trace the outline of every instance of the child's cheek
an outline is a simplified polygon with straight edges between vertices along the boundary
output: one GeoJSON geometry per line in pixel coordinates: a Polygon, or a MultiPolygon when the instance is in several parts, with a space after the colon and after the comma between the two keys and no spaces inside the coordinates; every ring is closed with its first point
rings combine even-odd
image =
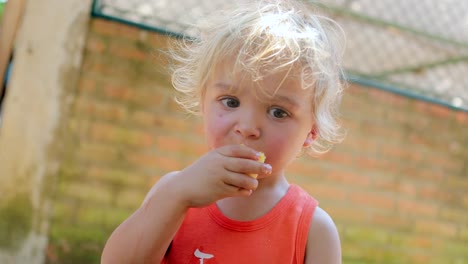
{"type": "Polygon", "coordinates": [[[263,150],[267,153],[267,161],[270,162],[279,162],[284,159],[285,154],[288,152],[286,147],[291,144],[290,143],[285,137],[274,137],[269,140],[266,145],[267,149],[263,150]]]}
{"type": "Polygon", "coordinates": [[[222,114],[214,114],[216,115],[212,115],[210,119],[205,120],[205,133],[209,147],[212,148],[216,148],[224,145],[225,129],[227,125],[227,121],[223,116],[222,114]]]}

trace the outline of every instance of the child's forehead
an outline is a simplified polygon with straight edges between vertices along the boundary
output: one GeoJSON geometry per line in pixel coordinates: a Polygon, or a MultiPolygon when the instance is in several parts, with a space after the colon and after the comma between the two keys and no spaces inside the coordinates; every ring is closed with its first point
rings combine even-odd
{"type": "Polygon", "coordinates": [[[211,84],[214,88],[220,91],[232,93],[241,93],[247,91],[252,92],[259,101],[282,101],[292,105],[297,104],[296,101],[301,101],[297,98],[303,98],[309,101],[312,96],[313,90],[303,88],[301,78],[287,71],[282,71],[264,75],[261,79],[255,79],[249,72],[239,71],[234,71],[229,67],[221,66],[214,71],[211,84]]]}
{"type": "Polygon", "coordinates": [[[216,63],[212,70],[212,77],[220,79],[224,79],[228,82],[247,84],[247,83],[254,84],[258,86],[262,86],[267,85],[272,82],[281,83],[286,82],[291,83],[296,82],[300,83],[301,76],[299,67],[293,65],[289,68],[285,69],[275,70],[275,65],[271,65],[270,67],[255,69],[244,67],[242,62],[237,62],[233,60],[224,60],[219,63],[216,63]]]}

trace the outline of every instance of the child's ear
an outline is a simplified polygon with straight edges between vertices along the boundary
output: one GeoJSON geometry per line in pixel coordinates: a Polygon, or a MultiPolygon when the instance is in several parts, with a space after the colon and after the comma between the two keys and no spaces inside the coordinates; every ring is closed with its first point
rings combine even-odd
{"type": "Polygon", "coordinates": [[[311,131],[308,133],[306,138],[303,144],[303,147],[309,147],[312,143],[315,139],[316,140],[318,135],[316,126],[314,125],[311,131]]]}
{"type": "Polygon", "coordinates": [[[307,135],[307,136],[303,144],[303,147],[309,147],[313,141],[312,135],[310,131],[307,135]]]}

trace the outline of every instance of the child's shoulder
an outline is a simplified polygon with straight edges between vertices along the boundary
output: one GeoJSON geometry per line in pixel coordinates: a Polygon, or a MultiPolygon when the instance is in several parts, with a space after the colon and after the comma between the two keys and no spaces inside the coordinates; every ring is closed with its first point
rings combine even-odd
{"type": "Polygon", "coordinates": [[[335,223],[327,212],[318,206],[317,206],[314,212],[309,230],[307,246],[307,252],[306,256],[308,256],[306,263],[341,263],[341,251],[339,235],[335,223]]]}

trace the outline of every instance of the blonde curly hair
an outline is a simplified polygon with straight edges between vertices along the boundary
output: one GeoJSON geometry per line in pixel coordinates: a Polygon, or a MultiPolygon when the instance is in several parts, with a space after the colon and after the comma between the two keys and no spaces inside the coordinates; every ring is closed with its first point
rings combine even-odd
{"type": "Polygon", "coordinates": [[[335,144],[341,141],[344,135],[338,119],[342,93],[345,84],[341,61],[344,39],[344,34],[340,26],[332,20],[315,12],[311,6],[294,0],[263,0],[261,1],[248,1],[232,10],[218,13],[206,18],[201,25],[199,37],[192,39],[183,39],[171,50],[174,61],[172,72],[172,84],[179,93],[175,100],[191,113],[198,114],[200,110],[200,105],[207,82],[218,65],[230,58],[234,71],[248,73],[253,81],[260,80],[270,74],[281,72],[294,73],[294,77],[300,78],[303,89],[309,89],[313,95],[313,105],[317,139],[309,148],[310,153],[322,153],[327,151],[335,144]]]}

